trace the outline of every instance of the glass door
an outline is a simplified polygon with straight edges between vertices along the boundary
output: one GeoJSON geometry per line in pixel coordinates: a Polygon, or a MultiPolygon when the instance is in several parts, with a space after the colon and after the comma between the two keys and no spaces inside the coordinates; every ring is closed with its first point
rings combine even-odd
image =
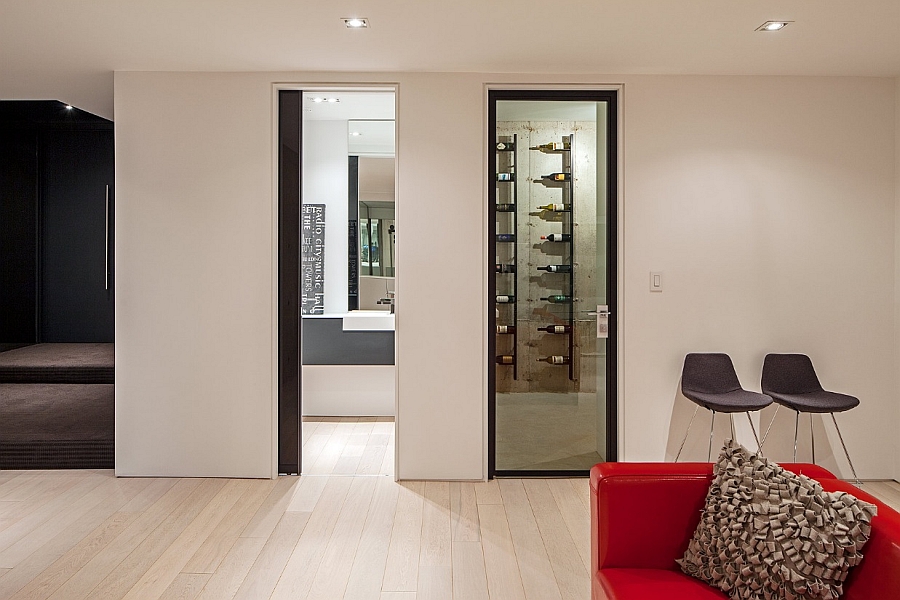
{"type": "Polygon", "coordinates": [[[611,91],[496,91],[489,91],[490,252],[489,352],[492,362],[489,381],[489,468],[491,476],[585,475],[596,462],[616,460],[615,367],[615,311],[616,93],[611,91]]]}

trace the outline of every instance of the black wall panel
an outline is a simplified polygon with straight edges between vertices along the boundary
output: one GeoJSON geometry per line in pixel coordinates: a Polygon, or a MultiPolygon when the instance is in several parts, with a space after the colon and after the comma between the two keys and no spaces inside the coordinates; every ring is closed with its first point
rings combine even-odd
{"type": "Polygon", "coordinates": [[[36,323],[36,309],[37,245],[36,232],[38,213],[37,164],[37,134],[32,131],[17,131],[0,129],[0,343],[33,343],[37,340],[36,323]]]}
{"type": "Polygon", "coordinates": [[[8,344],[46,342],[114,342],[113,221],[114,135],[112,122],[54,101],[0,101],[0,348],[8,344]],[[107,184],[109,188],[109,203],[107,207],[107,184]]]}
{"type": "Polygon", "coordinates": [[[40,165],[41,211],[40,281],[41,287],[40,338],[42,342],[114,342],[114,290],[112,278],[113,250],[113,222],[114,142],[112,130],[52,130],[44,133],[40,165]],[[107,185],[109,190],[109,203],[107,207],[107,185]]]}

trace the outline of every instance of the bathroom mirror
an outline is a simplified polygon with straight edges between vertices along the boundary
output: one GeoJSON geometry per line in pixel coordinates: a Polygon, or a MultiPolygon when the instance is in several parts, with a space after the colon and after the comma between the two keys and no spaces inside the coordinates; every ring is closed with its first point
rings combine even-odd
{"type": "Polygon", "coordinates": [[[351,214],[356,209],[356,282],[351,280],[349,303],[350,309],[375,310],[386,310],[386,304],[394,289],[395,265],[395,169],[394,146],[395,125],[393,120],[349,120],[348,125],[348,147],[351,181],[349,198],[351,214]]]}

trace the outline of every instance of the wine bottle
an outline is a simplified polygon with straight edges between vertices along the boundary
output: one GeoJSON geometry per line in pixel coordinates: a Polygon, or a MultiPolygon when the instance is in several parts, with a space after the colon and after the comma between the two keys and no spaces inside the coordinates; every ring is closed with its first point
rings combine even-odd
{"type": "Polygon", "coordinates": [[[544,358],[538,358],[537,361],[542,362],[546,362],[552,365],[568,365],[570,362],[570,357],[566,356],[560,356],[556,355],[554,356],[548,356],[544,358]]]}
{"type": "Polygon", "coordinates": [[[516,332],[516,325],[496,325],[496,334],[512,334],[516,332]]]}
{"type": "Polygon", "coordinates": [[[571,174],[559,172],[560,173],[552,173],[548,175],[541,176],[539,179],[534,179],[535,183],[547,181],[554,182],[566,182],[571,181],[571,174]]]}
{"type": "Polygon", "coordinates": [[[550,211],[557,212],[567,212],[571,211],[571,204],[563,204],[555,203],[553,204],[549,204],[537,207],[540,210],[550,211]]]}
{"type": "Polygon", "coordinates": [[[497,174],[497,181],[514,181],[514,173],[510,172],[502,172],[497,174]]]}
{"type": "Polygon", "coordinates": [[[495,272],[499,274],[500,273],[516,273],[516,264],[495,264],[495,272]]]}
{"type": "Polygon", "coordinates": [[[515,303],[515,296],[511,295],[496,295],[496,303],[501,304],[506,304],[515,303]]]}
{"type": "Polygon", "coordinates": [[[496,212],[515,212],[515,204],[506,203],[508,204],[496,204],[496,212]]]}
{"type": "Polygon", "coordinates": [[[496,142],[496,150],[501,151],[511,151],[515,149],[515,144],[512,142],[496,142]]]}
{"type": "Polygon", "coordinates": [[[549,234],[551,235],[541,236],[540,239],[545,240],[552,242],[566,242],[571,241],[572,237],[571,234],[549,234]]]}
{"type": "Polygon", "coordinates": [[[539,270],[545,271],[553,273],[567,273],[572,272],[572,265],[549,265],[547,266],[543,266],[535,267],[539,270]]]}
{"type": "Polygon", "coordinates": [[[542,331],[554,334],[565,334],[571,332],[571,326],[567,325],[549,325],[545,327],[539,327],[537,331],[542,331]]]}
{"type": "Polygon", "coordinates": [[[496,360],[497,364],[504,365],[513,365],[515,362],[515,357],[511,355],[497,355],[496,360]]]}
{"type": "Polygon", "coordinates": [[[538,150],[544,152],[551,152],[556,151],[569,150],[570,146],[568,142],[553,142],[530,147],[529,150],[538,150]]]}
{"type": "Polygon", "coordinates": [[[497,233],[496,236],[496,242],[515,242],[515,234],[505,233],[497,233]]]}
{"type": "Polygon", "coordinates": [[[539,299],[546,301],[550,303],[572,303],[572,297],[565,295],[549,295],[551,296],[541,298],[539,299]]]}

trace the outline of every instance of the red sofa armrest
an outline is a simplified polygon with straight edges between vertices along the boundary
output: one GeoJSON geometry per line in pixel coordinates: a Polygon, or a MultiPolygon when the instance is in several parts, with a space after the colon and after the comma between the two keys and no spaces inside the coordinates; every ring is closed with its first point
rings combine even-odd
{"type": "Polygon", "coordinates": [[[592,563],[594,570],[606,568],[651,568],[672,570],[678,568],[674,560],[682,556],[697,525],[712,476],[712,463],[600,463],[591,470],[592,563]]]}

